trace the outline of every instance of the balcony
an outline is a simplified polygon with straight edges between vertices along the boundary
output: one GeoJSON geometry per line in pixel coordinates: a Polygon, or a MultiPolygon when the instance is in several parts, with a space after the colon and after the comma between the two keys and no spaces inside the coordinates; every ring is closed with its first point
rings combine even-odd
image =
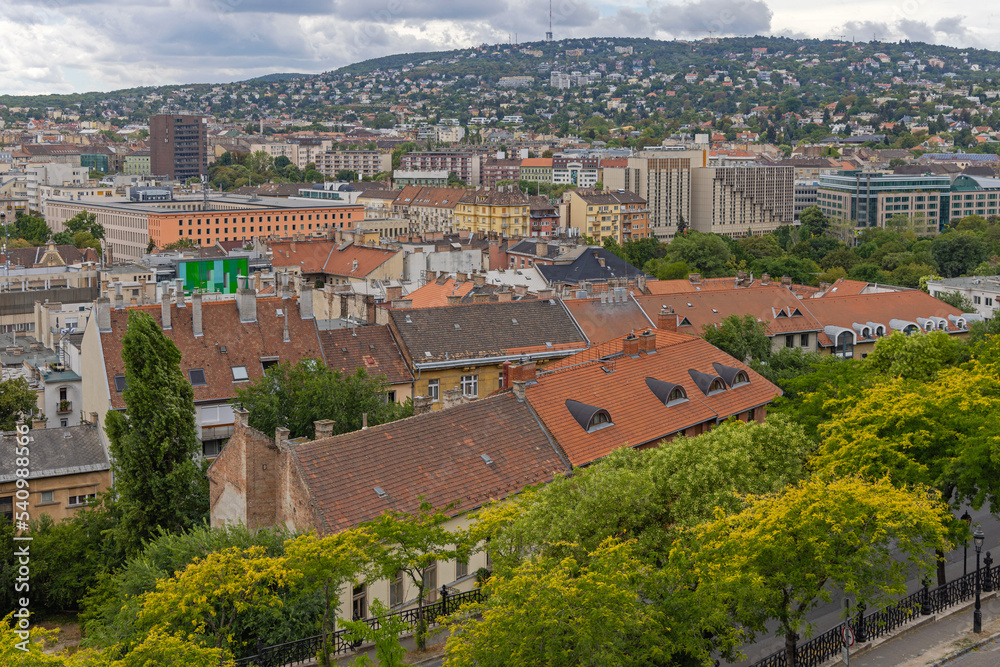
{"type": "Polygon", "coordinates": [[[73,411],[72,405],[72,401],[66,400],[58,401],[56,410],[57,414],[67,414],[73,411]]]}
{"type": "Polygon", "coordinates": [[[222,425],[203,426],[201,430],[202,431],[201,440],[204,441],[228,438],[232,436],[234,432],[234,424],[226,424],[222,425]]]}

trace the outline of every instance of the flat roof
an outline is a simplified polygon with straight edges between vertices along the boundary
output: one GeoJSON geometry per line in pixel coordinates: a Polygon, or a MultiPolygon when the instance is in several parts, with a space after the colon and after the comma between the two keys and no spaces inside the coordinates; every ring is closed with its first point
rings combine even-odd
{"type": "Polygon", "coordinates": [[[204,202],[203,197],[198,196],[173,199],[165,202],[133,202],[125,198],[94,197],[72,198],[53,197],[48,200],[54,203],[76,204],[89,208],[114,210],[141,213],[175,214],[180,213],[209,213],[214,212],[231,214],[236,211],[309,209],[324,209],[340,207],[362,208],[360,205],[321,199],[296,199],[291,202],[288,198],[260,197],[253,200],[250,196],[231,195],[227,196],[209,196],[209,204],[224,206],[240,205],[237,209],[218,209],[187,211],[156,204],[200,204],[204,202]]]}

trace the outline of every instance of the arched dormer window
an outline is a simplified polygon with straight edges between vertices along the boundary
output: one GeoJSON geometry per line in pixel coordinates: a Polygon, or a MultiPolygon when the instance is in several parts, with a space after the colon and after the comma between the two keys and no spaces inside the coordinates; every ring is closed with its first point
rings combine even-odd
{"type": "Polygon", "coordinates": [[[722,377],[701,372],[693,369],[689,369],[689,374],[692,379],[705,396],[709,396],[726,390],[727,386],[722,377]]]}
{"type": "Polygon", "coordinates": [[[726,391],[727,388],[725,382],[721,378],[717,378],[710,383],[708,391],[706,395],[712,395],[721,392],[726,391]]]}
{"type": "Polygon", "coordinates": [[[684,387],[678,384],[665,382],[648,376],[645,380],[647,386],[658,400],[668,407],[674,405],[686,402],[688,398],[684,387]]]}
{"type": "Polygon", "coordinates": [[[719,377],[723,379],[726,385],[730,388],[735,388],[750,383],[749,376],[745,370],[724,365],[714,361],[713,367],[719,377]]]}
{"type": "Polygon", "coordinates": [[[584,430],[589,433],[611,426],[614,424],[609,413],[605,409],[585,404],[580,402],[567,399],[565,404],[571,415],[584,430]]]}

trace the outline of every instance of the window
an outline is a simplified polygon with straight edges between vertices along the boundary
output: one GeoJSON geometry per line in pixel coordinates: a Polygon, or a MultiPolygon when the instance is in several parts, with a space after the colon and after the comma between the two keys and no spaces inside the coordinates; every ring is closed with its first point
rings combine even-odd
{"type": "Polygon", "coordinates": [[[992,306],[993,304],[993,299],[990,297],[985,297],[985,305],[988,306],[992,306]]]}
{"type": "Polygon", "coordinates": [[[981,297],[979,296],[973,296],[973,302],[976,306],[977,305],[981,304],[981,297]]]}
{"type": "Polygon", "coordinates": [[[404,588],[403,573],[400,569],[396,574],[395,578],[390,581],[389,592],[389,607],[396,607],[402,605],[404,601],[403,594],[404,588]]]}
{"type": "Polygon", "coordinates": [[[244,381],[249,380],[247,370],[245,366],[233,366],[231,368],[234,382],[244,381]]]}
{"type": "Polygon", "coordinates": [[[387,395],[387,403],[394,403],[396,400],[396,394],[395,390],[390,390],[392,391],[387,392],[386,397],[387,395]]]}
{"type": "Polygon", "coordinates": [[[474,398],[478,397],[478,375],[463,375],[461,379],[461,384],[462,396],[470,398],[474,398]]]}
{"type": "Polygon", "coordinates": [[[96,493],[86,493],[81,495],[69,496],[68,502],[68,506],[77,506],[86,504],[89,500],[96,499],[96,493]]]}
{"type": "Polygon", "coordinates": [[[605,425],[609,426],[613,424],[609,414],[604,410],[600,410],[592,416],[588,425],[587,430],[589,432],[605,425]]]}
{"type": "Polygon", "coordinates": [[[64,419],[60,419],[60,426],[63,427],[67,427],[68,425],[68,419],[62,418],[64,419]]]}
{"type": "Polygon", "coordinates": [[[502,371],[499,375],[498,384],[498,388],[502,389],[503,387],[504,389],[504,374],[502,371]]]}
{"type": "Polygon", "coordinates": [[[810,336],[807,332],[803,334],[801,334],[800,343],[802,347],[808,347],[810,344],[810,336]]]}
{"type": "Polygon", "coordinates": [[[203,369],[190,369],[189,372],[189,377],[190,381],[193,386],[203,386],[207,384],[205,374],[203,369]]]}
{"type": "Polygon", "coordinates": [[[49,504],[54,503],[54,491],[40,491],[40,504],[49,504]]]}
{"type": "Polygon", "coordinates": [[[469,564],[467,559],[462,560],[456,560],[456,573],[455,578],[460,579],[468,575],[469,571],[469,564]]]}
{"type": "Polygon", "coordinates": [[[787,348],[791,348],[795,346],[794,337],[794,335],[786,335],[785,338],[785,345],[787,348]]]}
{"type": "Polygon", "coordinates": [[[223,439],[216,439],[204,441],[202,445],[203,451],[203,456],[206,458],[215,458],[220,454],[225,442],[223,439]]]}
{"type": "Polygon", "coordinates": [[[123,392],[126,388],[126,380],[124,375],[116,375],[114,378],[115,387],[117,392],[119,393],[123,392]]]}
{"type": "Polygon", "coordinates": [[[432,402],[439,402],[439,379],[428,380],[428,388],[427,392],[429,397],[431,398],[432,402]]]}
{"type": "Polygon", "coordinates": [[[362,583],[354,587],[352,597],[352,620],[360,620],[366,618],[367,614],[367,592],[365,583],[362,583]]]}
{"type": "Polygon", "coordinates": [[[267,370],[278,363],[278,359],[261,359],[262,370],[266,373],[267,370]]]}
{"type": "Polygon", "coordinates": [[[14,508],[13,503],[14,499],[13,496],[6,496],[4,497],[0,497],[0,515],[5,516],[9,521],[13,521],[13,510],[14,508]]]}
{"type": "Polygon", "coordinates": [[[435,562],[423,570],[423,578],[425,601],[432,602],[437,599],[437,563],[435,562]]]}

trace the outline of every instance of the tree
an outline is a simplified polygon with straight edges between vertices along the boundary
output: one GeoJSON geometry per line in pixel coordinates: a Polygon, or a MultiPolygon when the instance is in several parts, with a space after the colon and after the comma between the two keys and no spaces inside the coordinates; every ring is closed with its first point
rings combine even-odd
{"type": "Polygon", "coordinates": [[[396,118],[394,114],[383,112],[376,115],[372,127],[375,129],[391,129],[396,123],[396,118]]]}
{"type": "Polygon", "coordinates": [[[874,371],[890,376],[929,382],[935,379],[941,370],[956,363],[959,359],[964,344],[946,332],[938,331],[907,335],[895,330],[891,336],[881,338],[865,360],[866,364],[874,371]]]}
{"type": "Polygon", "coordinates": [[[927,572],[933,567],[932,550],[948,546],[945,506],[921,488],[898,489],[885,479],[873,482],[851,477],[831,480],[814,478],[780,493],[748,498],[744,510],[694,528],[695,564],[704,574],[700,583],[732,591],[735,619],[755,631],[764,631],[766,621],[776,620],[785,640],[787,665],[794,667],[797,634],[808,630],[807,613],[821,602],[830,602],[830,586],[856,596],[859,603],[878,604],[904,593],[911,566],[927,572]]]}
{"type": "Polygon", "coordinates": [[[378,546],[374,563],[383,578],[394,580],[400,573],[405,574],[417,591],[418,601],[417,626],[415,632],[415,640],[419,650],[425,649],[426,632],[423,611],[428,582],[426,575],[427,569],[439,562],[455,558],[463,550],[454,546],[461,541],[461,536],[449,532],[444,525],[451,518],[444,512],[451,511],[452,505],[443,510],[433,508],[429,503],[422,501],[419,510],[413,514],[398,512],[387,512],[377,519],[362,525],[374,538],[378,546]]]}
{"type": "Polygon", "coordinates": [[[0,431],[13,431],[18,420],[29,421],[41,412],[37,406],[38,393],[30,388],[28,381],[22,377],[0,381],[0,431]]]}
{"type": "Polygon", "coordinates": [[[144,539],[151,537],[158,526],[171,531],[182,530],[203,519],[207,511],[208,499],[204,475],[194,463],[193,457],[199,449],[194,418],[193,389],[180,368],[180,351],[148,314],[134,310],[129,316],[127,329],[122,339],[122,356],[125,368],[124,412],[113,410],[107,414],[106,424],[115,482],[114,488],[123,520],[114,533],[128,555],[137,553],[144,539]]]}
{"type": "Polygon", "coordinates": [[[362,620],[352,621],[344,620],[343,624],[348,631],[347,636],[348,641],[375,644],[377,662],[372,661],[365,653],[357,657],[350,663],[350,667],[368,667],[376,664],[382,667],[404,667],[403,659],[408,651],[400,644],[399,637],[409,626],[397,616],[389,616],[389,610],[381,600],[376,599],[372,604],[372,615],[378,622],[373,626],[362,620]]]}
{"type": "Polygon", "coordinates": [[[367,413],[369,426],[387,423],[412,414],[412,402],[401,405],[387,400],[388,386],[385,376],[371,376],[362,368],[347,376],[338,370],[332,370],[317,359],[304,359],[295,364],[284,362],[268,369],[265,375],[237,391],[235,402],[249,411],[248,425],[264,433],[273,434],[276,428],[283,427],[290,429],[290,437],[315,437],[314,421],[327,419],[335,421],[334,434],[348,433],[362,428],[362,415],[367,413]]]}
{"type": "Polygon", "coordinates": [[[960,310],[965,313],[976,312],[976,308],[971,299],[961,293],[956,291],[950,292],[939,292],[934,296],[938,299],[960,310]]]}
{"type": "Polygon", "coordinates": [[[984,242],[975,235],[965,232],[948,232],[935,237],[931,249],[931,253],[942,275],[947,278],[962,276],[968,273],[979,264],[988,258],[988,250],[984,242]]]}
{"type": "Polygon", "coordinates": [[[284,558],[268,556],[262,546],[245,549],[233,548],[208,554],[169,579],[160,582],[155,590],[144,595],[138,617],[141,626],[186,633],[200,644],[220,649],[242,649],[241,641],[233,632],[234,626],[245,613],[282,606],[280,592],[295,586],[300,575],[288,567],[284,558]]]}
{"type": "Polygon", "coordinates": [[[163,250],[174,250],[196,248],[195,244],[190,237],[183,237],[178,240],[165,245],[163,250]]]}
{"type": "MultiPolygon", "coordinates": [[[[82,237],[88,241],[94,240],[99,241],[105,238],[104,226],[97,222],[97,215],[84,210],[67,220],[64,224],[65,230],[54,235],[52,239],[54,243],[65,245],[75,245],[80,248],[93,246],[76,244],[76,236],[86,233],[89,237],[82,237]]],[[[97,249],[100,254],[100,245],[98,241],[97,249]]]]}
{"type": "Polygon", "coordinates": [[[666,258],[674,262],[682,261],[699,272],[705,277],[714,277],[726,275],[726,264],[732,254],[726,241],[718,235],[701,233],[696,231],[689,231],[682,234],[677,234],[667,248],[666,258]]]}
{"type": "Polygon", "coordinates": [[[830,224],[830,220],[822,212],[818,206],[811,206],[802,211],[799,218],[804,239],[813,236],[820,236],[826,231],[830,224]]]}
{"type": "Polygon", "coordinates": [[[770,356],[771,348],[771,341],[767,334],[766,324],[758,321],[751,315],[739,315],[733,314],[725,318],[718,326],[706,325],[703,330],[702,336],[705,340],[726,353],[740,361],[754,360],[761,361],[765,360],[770,356]]]}
{"type": "Polygon", "coordinates": [[[252,174],[265,174],[271,170],[273,166],[273,158],[266,152],[261,150],[255,151],[247,156],[244,163],[252,174]]]}
{"type": "Polygon", "coordinates": [[[44,219],[40,216],[28,214],[18,211],[10,233],[12,237],[23,239],[34,246],[44,245],[48,241],[52,234],[44,219]]]}
{"type": "Polygon", "coordinates": [[[643,271],[648,274],[655,276],[658,280],[665,280],[686,279],[690,272],[689,266],[684,261],[672,262],[664,258],[659,259],[650,259],[643,267],[643,271]]]}

